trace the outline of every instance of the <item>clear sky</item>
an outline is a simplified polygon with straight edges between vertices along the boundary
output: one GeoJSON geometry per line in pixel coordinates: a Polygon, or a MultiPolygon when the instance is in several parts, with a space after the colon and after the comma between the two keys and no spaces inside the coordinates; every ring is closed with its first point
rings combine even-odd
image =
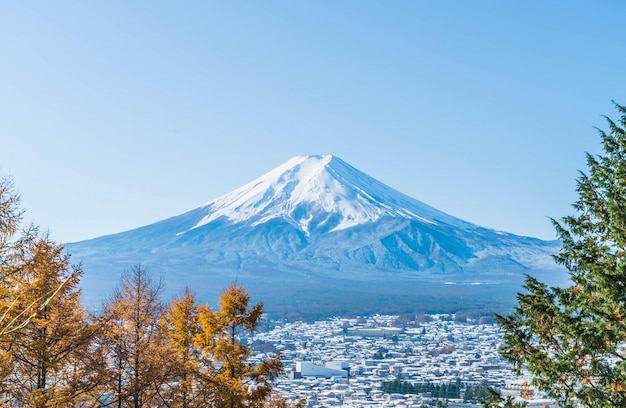
{"type": "Polygon", "coordinates": [[[486,227],[547,239],[556,238],[549,220],[571,214],[578,171],[586,169],[585,152],[600,153],[600,140],[594,127],[606,128],[603,116],[618,117],[611,101],[626,104],[626,47],[623,36],[626,1],[611,1],[420,1],[327,0],[295,1],[4,1],[0,5],[0,175],[13,177],[29,222],[37,223],[59,242],[72,242],[131,229],[182,213],[243,185],[297,155],[331,153],[394,188],[450,214],[486,227]]]}

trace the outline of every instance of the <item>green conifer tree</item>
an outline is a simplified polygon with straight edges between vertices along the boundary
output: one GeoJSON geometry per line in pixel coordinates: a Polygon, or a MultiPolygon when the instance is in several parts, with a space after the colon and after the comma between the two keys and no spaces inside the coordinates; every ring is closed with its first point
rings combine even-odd
{"type": "Polygon", "coordinates": [[[555,260],[567,269],[571,278],[571,286],[563,288],[550,287],[531,277],[527,277],[524,293],[518,294],[518,304],[510,315],[496,317],[505,334],[502,355],[512,363],[517,371],[527,370],[534,375],[533,385],[559,401],[563,407],[626,407],[626,155],[626,110],[623,106],[615,105],[621,117],[617,124],[608,118],[609,133],[599,130],[603,146],[603,154],[597,156],[587,155],[588,174],[581,172],[577,182],[578,199],[573,205],[576,214],[553,222],[562,247],[555,260]]]}

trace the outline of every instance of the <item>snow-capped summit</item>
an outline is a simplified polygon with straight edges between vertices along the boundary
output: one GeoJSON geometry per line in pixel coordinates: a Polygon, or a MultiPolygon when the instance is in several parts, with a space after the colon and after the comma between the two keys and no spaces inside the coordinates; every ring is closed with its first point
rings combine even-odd
{"type": "Polygon", "coordinates": [[[411,308],[418,295],[430,300],[426,303],[440,304],[445,296],[468,296],[481,304],[490,304],[506,294],[511,302],[514,298],[511,288],[518,289],[524,274],[548,273],[551,277],[556,268],[551,256],[560,244],[487,229],[453,217],[387,186],[332,155],[295,157],[242,187],[183,214],[133,230],[66,245],[69,251],[85,268],[83,288],[86,297],[93,299],[106,297],[106,289],[114,286],[120,273],[134,263],[141,263],[162,276],[171,289],[190,286],[203,299],[215,298],[227,285],[235,280],[249,289],[250,293],[270,307],[301,308],[307,303],[319,311],[321,298],[330,314],[350,298],[350,310],[376,312],[375,307],[384,307],[388,313],[391,304],[411,308]]]}
{"type": "Polygon", "coordinates": [[[437,219],[444,219],[450,222],[453,218],[399,192],[366,175],[335,156],[329,154],[322,156],[296,156],[266,174],[226,195],[209,202],[203,206],[211,211],[192,228],[197,228],[223,217],[233,222],[252,221],[254,226],[264,223],[275,218],[281,218],[291,222],[307,234],[313,229],[320,228],[330,232],[353,227],[357,225],[374,222],[384,216],[403,217],[409,219],[419,219],[425,222],[436,223],[437,219]]]}

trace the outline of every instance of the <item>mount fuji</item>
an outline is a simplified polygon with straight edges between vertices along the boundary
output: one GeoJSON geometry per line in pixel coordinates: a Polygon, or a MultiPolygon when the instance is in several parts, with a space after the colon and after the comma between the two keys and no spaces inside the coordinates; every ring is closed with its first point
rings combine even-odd
{"type": "Polygon", "coordinates": [[[451,216],[397,191],[365,174],[333,155],[295,157],[246,185],[183,214],[132,230],[65,245],[73,260],[81,262],[85,272],[82,285],[84,298],[93,304],[102,300],[117,283],[122,272],[138,262],[164,280],[167,294],[177,293],[186,285],[193,290],[200,301],[212,303],[229,283],[236,282],[244,286],[254,300],[262,300],[269,312],[289,313],[298,315],[422,311],[429,312],[468,309],[499,310],[510,306],[526,273],[557,282],[565,275],[550,257],[559,249],[559,242],[519,236],[481,227],[451,216]]]}

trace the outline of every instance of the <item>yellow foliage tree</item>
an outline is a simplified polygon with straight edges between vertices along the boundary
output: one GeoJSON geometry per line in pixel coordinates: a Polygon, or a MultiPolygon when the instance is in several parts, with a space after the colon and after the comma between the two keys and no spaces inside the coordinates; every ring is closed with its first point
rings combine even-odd
{"type": "Polygon", "coordinates": [[[80,350],[85,348],[93,332],[93,327],[87,324],[86,314],[80,305],[78,283],[82,272],[80,267],[70,265],[70,256],[64,253],[64,247],[52,241],[46,234],[42,235],[32,224],[19,233],[23,212],[20,208],[20,199],[10,178],[0,178],[0,377],[2,381],[0,396],[2,405],[51,406],[55,404],[68,404],[79,399],[88,388],[89,375],[84,374],[80,350]]]}
{"type": "Polygon", "coordinates": [[[64,247],[53,242],[46,236],[41,237],[32,229],[25,239],[21,240],[10,268],[9,281],[12,289],[5,299],[11,303],[6,315],[9,322],[24,320],[24,315],[30,316],[23,323],[13,326],[3,340],[5,353],[12,365],[12,372],[4,381],[5,398],[16,403],[37,407],[46,407],[73,402],[86,391],[88,375],[82,368],[80,350],[89,343],[95,328],[88,323],[87,314],[80,304],[78,284],[82,271],[79,267],[69,265],[69,255],[64,253],[64,247]]]}
{"type": "Polygon", "coordinates": [[[13,265],[15,258],[16,235],[21,223],[23,212],[20,207],[20,196],[15,192],[13,181],[9,178],[0,178],[0,308],[0,338],[6,340],[6,335],[21,328],[32,318],[33,314],[28,310],[23,310],[16,313],[17,307],[12,303],[11,290],[11,284],[10,280],[15,269],[13,265]]]}
{"type": "Polygon", "coordinates": [[[262,407],[271,395],[272,389],[271,383],[284,369],[278,356],[264,360],[259,364],[250,363],[251,348],[245,345],[241,340],[241,336],[247,333],[253,333],[262,316],[263,310],[263,304],[259,303],[248,309],[250,297],[243,287],[232,284],[221,294],[218,306],[220,310],[213,310],[205,305],[199,308],[199,321],[203,331],[196,337],[196,343],[214,361],[213,374],[208,385],[214,390],[211,406],[218,408],[262,407]]]}
{"type": "Polygon", "coordinates": [[[180,296],[174,297],[171,304],[164,312],[161,317],[162,326],[169,341],[170,355],[173,361],[173,368],[172,375],[178,380],[165,387],[167,391],[162,395],[168,406],[184,408],[203,407],[207,406],[211,393],[210,389],[202,386],[204,377],[207,373],[206,367],[211,364],[203,360],[202,352],[194,345],[194,339],[202,332],[198,317],[198,305],[195,297],[187,287],[180,296]]]}
{"type": "Polygon", "coordinates": [[[159,322],[159,315],[163,307],[161,300],[161,282],[153,280],[149,272],[142,265],[135,265],[123,274],[119,287],[114,293],[110,301],[104,305],[104,315],[109,325],[98,340],[99,348],[98,352],[103,357],[100,384],[102,406],[129,407],[137,408],[161,406],[163,401],[160,392],[163,386],[172,380],[171,372],[172,366],[166,343],[166,338],[159,322]]]}

